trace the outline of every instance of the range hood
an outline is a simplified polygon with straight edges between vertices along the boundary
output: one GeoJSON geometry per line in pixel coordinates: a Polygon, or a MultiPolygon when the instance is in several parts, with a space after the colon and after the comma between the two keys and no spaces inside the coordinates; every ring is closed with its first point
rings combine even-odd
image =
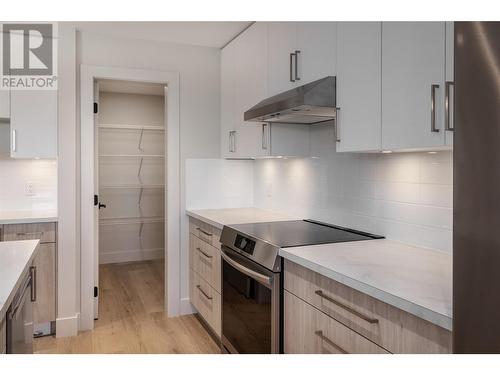
{"type": "Polygon", "coordinates": [[[297,124],[314,124],[329,121],[335,118],[336,108],[336,77],[329,76],[318,80],[279,94],[264,100],[248,110],[244,114],[244,121],[297,124]]]}

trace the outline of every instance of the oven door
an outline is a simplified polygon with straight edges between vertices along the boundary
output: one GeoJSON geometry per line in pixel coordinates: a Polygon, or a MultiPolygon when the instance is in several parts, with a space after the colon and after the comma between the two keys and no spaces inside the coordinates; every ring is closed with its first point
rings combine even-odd
{"type": "Polygon", "coordinates": [[[272,272],[225,246],[222,247],[222,343],[228,352],[245,354],[280,353],[280,274],[272,272]]]}

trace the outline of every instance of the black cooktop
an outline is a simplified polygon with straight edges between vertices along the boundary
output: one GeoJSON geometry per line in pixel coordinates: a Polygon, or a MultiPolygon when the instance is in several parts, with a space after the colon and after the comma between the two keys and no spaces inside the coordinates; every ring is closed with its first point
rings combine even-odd
{"type": "Polygon", "coordinates": [[[298,220],[294,221],[284,221],[228,225],[240,232],[258,239],[263,240],[273,245],[283,248],[341,242],[356,241],[374,239],[382,239],[384,237],[329,224],[311,220],[298,220]]]}

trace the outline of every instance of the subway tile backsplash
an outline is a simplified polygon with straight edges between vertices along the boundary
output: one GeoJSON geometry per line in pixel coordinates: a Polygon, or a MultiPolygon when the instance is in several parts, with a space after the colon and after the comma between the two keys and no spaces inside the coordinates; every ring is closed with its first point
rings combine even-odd
{"type": "Polygon", "coordinates": [[[265,209],[288,213],[380,234],[392,239],[420,246],[451,252],[452,244],[452,151],[441,151],[436,153],[353,154],[334,154],[324,158],[261,159],[254,162],[254,206],[265,209]]]}

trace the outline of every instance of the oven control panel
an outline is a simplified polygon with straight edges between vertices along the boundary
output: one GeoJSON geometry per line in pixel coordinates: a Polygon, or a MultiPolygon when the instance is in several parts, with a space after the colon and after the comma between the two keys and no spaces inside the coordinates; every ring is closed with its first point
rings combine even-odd
{"type": "Polygon", "coordinates": [[[236,237],[234,245],[237,248],[251,255],[253,254],[255,246],[255,241],[252,240],[238,234],[236,237]]]}

